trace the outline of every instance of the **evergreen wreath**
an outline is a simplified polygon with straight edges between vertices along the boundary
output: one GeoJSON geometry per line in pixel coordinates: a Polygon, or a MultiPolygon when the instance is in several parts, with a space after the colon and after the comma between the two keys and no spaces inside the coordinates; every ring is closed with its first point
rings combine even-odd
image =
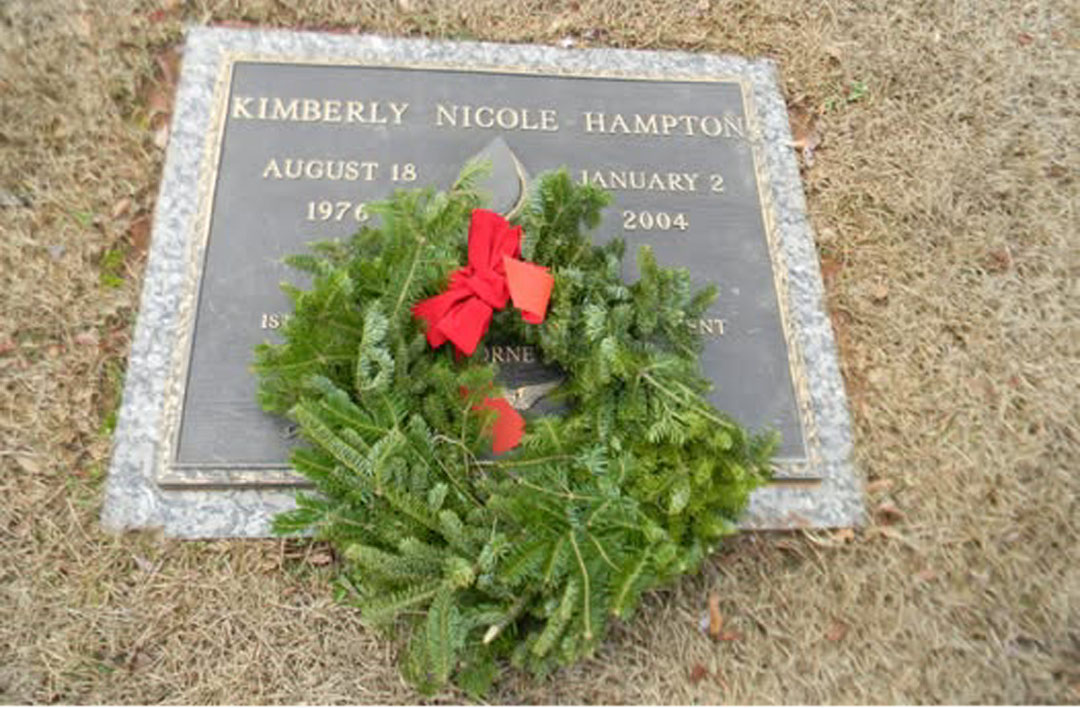
{"type": "Polygon", "coordinates": [[[401,191],[371,211],[380,218],[347,241],[322,242],[287,262],[312,276],[310,289],[284,286],[296,309],[282,329],[282,343],[259,345],[255,364],[262,407],[295,420],[307,444],[293,450],[290,464],[314,484],[315,493],[298,493],[296,509],[276,516],[273,529],[280,534],[310,533],[333,544],[343,561],[337,598],[358,604],[367,624],[407,632],[401,660],[404,675],[427,694],[452,682],[477,697],[498,677],[500,660],[541,673],[593,653],[613,619],[629,619],[643,593],[697,570],[722,537],[732,533],[751,491],[769,478],[776,436],[752,435],[702,398],[709,385],[699,372],[700,339],[687,324],[703,314],[715,295],[713,288],[693,292],[687,270],[659,267],[647,246],[638,255],[640,278],[631,285],[622,280],[623,242],[594,245],[582,230],[595,228],[610,197],[596,187],[574,184],[564,170],[542,176],[517,220],[524,230],[521,257],[550,269],[554,279],[547,316],[540,325],[525,321],[510,309],[495,313],[490,327],[499,335],[535,347],[544,361],[566,372],[557,394],[569,410],[530,420],[520,446],[492,457],[490,433],[502,413],[490,403],[496,369],[479,356],[432,349],[413,310],[417,303],[445,290],[449,273],[465,264],[468,223],[483,199],[476,183],[485,166],[470,163],[450,191],[401,191]]]}

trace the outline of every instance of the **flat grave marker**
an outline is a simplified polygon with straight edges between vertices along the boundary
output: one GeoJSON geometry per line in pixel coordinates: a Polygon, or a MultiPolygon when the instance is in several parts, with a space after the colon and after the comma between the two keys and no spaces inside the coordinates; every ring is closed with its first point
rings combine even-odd
{"type": "MultiPolygon", "coordinates": [[[[289,313],[279,282],[297,279],[280,261],[315,240],[349,236],[370,218],[366,206],[399,188],[448,187],[468,160],[479,155],[492,163],[493,208],[506,212],[524,197],[532,176],[565,166],[574,180],[608,188],[615,197],[595,238],[624,237],[630,254],[650,243],[662,264],[687,266],[697,284],[716,283],[721,295],[706,317],[689,324],[704,334],[703,370],[714,382],[713,402],[753,429],[774,428],[784,437],[777,466],[778,483],[756,493],[745,525],[756,528],[853,525],[862,517],[858,483],[851,465],[848,415],[829,322],[823,310],[821,280],[790,142],[786,113],[770,63],[730,57],[607,50],[570,51],[536,47],[191,28],[187,41],[142,301],[118,425],[103,520],[110,529],[161,526],[170,536],[201,537],[265,535],[272,514],[290,505],[294,488],[303,482],[284,464],[292,437],[288,422],[261,412],[255,398],[256,381],[249,369],[254,345],[272,336],[289,313]]],[[[486,354],[501,365],[510,395],[525,408],[543,396],[545,372],[531,351],[511,343],[490,343],[486,354]]]]}

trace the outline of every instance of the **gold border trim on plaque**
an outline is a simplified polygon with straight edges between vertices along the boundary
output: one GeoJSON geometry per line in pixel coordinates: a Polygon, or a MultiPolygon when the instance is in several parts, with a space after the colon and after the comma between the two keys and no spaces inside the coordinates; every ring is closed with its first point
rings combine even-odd
{"type": "Polygon", "coordinates": [[[800,424],[807,453],[806,458],[783,458],[776,461],[777,473],[796,473],[792,478],[777,480],[782,484],[816,484],[818,479],[805,474],[819,465],[819,446],[804,363],[789,311],[788,277],[776,222],[772,192],[764,161],[762,136],[749,80],[740,76],[676,76],[597,71],[586,73],[562,70],[557,67],[544,71],[524,66],[474,67],[444,63],[400,62],[334,58],[282,58],[273,54],[224,51],[214,88],[214,97],[197,187],[199,203],[194,224],[195,239],[188,241],[187,259],[188,271],[181,299],[178,325],[181,339],[174,351],[173,374],[166,391],[164,443],[158,448],[158,484],[164,488],[287,488],[308,486],[308,482],[284,463],[180,463],[176,460],[194,340],[195,325],[205,269],[221,157],[235,66],[239,63],[356,67],[531,76],[543,78],[559,77],[662,82],[734,83],[739,85],[754,166],[755,179],[781,323],[800,424]]]}

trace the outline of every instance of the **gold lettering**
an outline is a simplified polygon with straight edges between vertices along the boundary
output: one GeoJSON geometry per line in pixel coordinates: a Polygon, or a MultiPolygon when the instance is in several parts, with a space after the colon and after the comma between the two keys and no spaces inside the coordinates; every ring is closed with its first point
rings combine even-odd
{"type": "Polygon", "coordinates": [[[448,104],[438,103],[435,108],[435,126],[454,128],[458,127],[466,129],[472,128],[533,131],[537,130],[550,132],[558,130],[557,113],[554,109],[544,109],[534,112],[530,109],[505,106],[479,106],[448,104]]]}
{"type": "Polygon", "coordinates": [[[292,313],[278,312],[262,312],[260,318],[260,329],[268,330],[275,330],[280,328],[287,322],[292,313]]]}
{"type": "Polygon", "coordinates": [[[632,132],[621,114],[615,114],[615,115],[611,123],[609,132],[614,134],[617,130],[624,134],[630,134],[632,132]]]}
{"type": "Polygon", "coordinates": [[[741,118],[725,115],[724,117],[725,133],[729,138],[733,133],[741,137],[745,137],[741,118]]]}
{"type": "Polygon", "coordinates": [[[327,99],[324,104],[324,111],[323,120],[326,122],[341,122],[342,119],[340,114],[341,104],[340,100],[327,99]]]}
{"type": "Polygon", "coordinates": [[[725,320],[718,318],[702,318],[695,321],[688,321],[687,325],[691,331],[703,335],[723,336],[725,332],[725,320]]]}
{"type": "Polygon", "coordinates": [[[494,125],[493,120],[494,108],[487,106],[481,106],[475,110],[473,117],[475,123],[477,127],[486,128],[490,128],[494,125]],[[486,119],[481,115],[482,113],[487,117],[486,119]]]}
{"type": "Polygon", "coordinates": [[[529,120],[531,114],[529,109],[522,109],[521,114],[521,129],[526,131],[539,130],[540,128],[540,124],[535,122],[530,125],[529,120]]]}
{"type": "Polygon", "coordinates": [[[716,137],[720,135],[723,129],[719,119],[715,116],[704,116],[701,120],[700,127],[702,132],[707,136],[712,137],[716,137]]]}
{"type": "Polygon", "coordinates": [[[516,110],[511,108],[503,107],[496,112],[496,121],[500,128],[507,130],[517,129],[518,125],[519,116],[516,110]]]}
{"type": "Polygon", "coordinates": [[[379,162],[369,161],[323,159],[311,160],[292,158],[270,158],[261,173],[262,179],[299,179],[343,181],[374,181],[379,162]]]}
{"type": "Polygon", "coordinates": [[[275,179],[281,179],[282,175],[280,169],[278,168],[276,159],[271,158],[262,174],[262,178],[265,179],[271,176],[275,179]]]}
{"type": "Polygon", "coordinates": [[[583,112],[584,133],[668,136],[683,135],[692,137],[702,135],[709,137],[741,138],[745,137],[745,128],[743,118],[739,116],[728,115],[654,114],[626,114],[587,111],[583,112]]]}
{"type": "Polygon", "coordinates": [[[491,345],[485,347],[484,354],[484,361],[491,363],[535,363],[537,360],[537,355],[535,347],[530,345],[491,345]]]}
{"type": "Polygon", "coordinates": [[[399,104],[391,101],[389,104],[390,108],[394,115],[393,118],[394,125],[401,125],[404,113],[408,110],[409,104],[407,103],[403,103],[399,104]]]}
{"type": "Polygon", "coordinates": [[[444,119],[446,120],[450,127],[457,127],[457,107],[455,104],[452,108],[452,112],[446,108],[443,104],[440,103],[436,105],[436,127],[444,127],[444,119]]]}
{"type": "Polygon", "coordinates": [[[634,134],[657,134],[657,118],[655,114],[650,114],[647,118],[643,118],[640,114],[635,114],[634,119],[634,134]]]}
{"type": "Polygon", "coordinates": [[[377,101],[369,103],[370,113],[370,117],[369,119],[370,123],[383,125],[388,122],[387,116],[382,116],[380,119],[379,110],[381,104],[377,101]]]}
{"type": "Polygon", "coordinates": [[[319,101],[315,99],[304,99],[301,120],[307,122],[318,121],[321,116],[321,105],[319,101]]]}
{"type": "Polygon", "coordinates": [[[232,118],[239,119],[251,119],[252,117],[248,110],[248,106],[253,99],[249,97],[234,97],[232,118]]]}
{"type": "Polygon", "coordinates": [[[554,132],[558,130],[559,128],[557,117],[557,111],[553,109],[544,109],[540,111],[541,125],[541,131],[554,132]]]}
{"type": "Polygon", "coordinates": [[[585,129],[587,133],[598,132],[604,133],[604,113],[585,112],[585,129]]]}
{"type": "Polygon", "coordinates": [[[344,161],[340,160],[335,160],[326,162],[326,178],[335,181],[340,181],[343,175],[344,169],[344,161]],[[337,170],[335,175],[335,166],[337,170]]]}
{"type": "Polygon", "coordinates": [[[274,98],[273,103],[273,109],[271,115],[271,120],[287,120],[296,121],[297,119],[299,102],[298,99],[293,99],[287,104],[287,108],[280,98],[274,98]]]}
{"type": "Polygon", "coordinates": [[[605,189],[635,191],[678,192],[696,192],[699,173],[671,172],[651,172],[643,170],[600,170],[580,169],[580,184],[592,184],[605,189]]]}

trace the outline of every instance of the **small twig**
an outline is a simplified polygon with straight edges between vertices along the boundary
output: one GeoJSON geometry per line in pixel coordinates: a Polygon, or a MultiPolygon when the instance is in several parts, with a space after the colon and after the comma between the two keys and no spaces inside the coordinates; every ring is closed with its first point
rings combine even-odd
{"type": "Polygon", "coordinates": [[[496,623],[491,625],[486,632],[483,638],[483,644],[489,644],[496,639],[503,629],[518,618],[527,606],[534,596],[534,593],[527,593],[518,599],[505,616],[496,623]]]}

